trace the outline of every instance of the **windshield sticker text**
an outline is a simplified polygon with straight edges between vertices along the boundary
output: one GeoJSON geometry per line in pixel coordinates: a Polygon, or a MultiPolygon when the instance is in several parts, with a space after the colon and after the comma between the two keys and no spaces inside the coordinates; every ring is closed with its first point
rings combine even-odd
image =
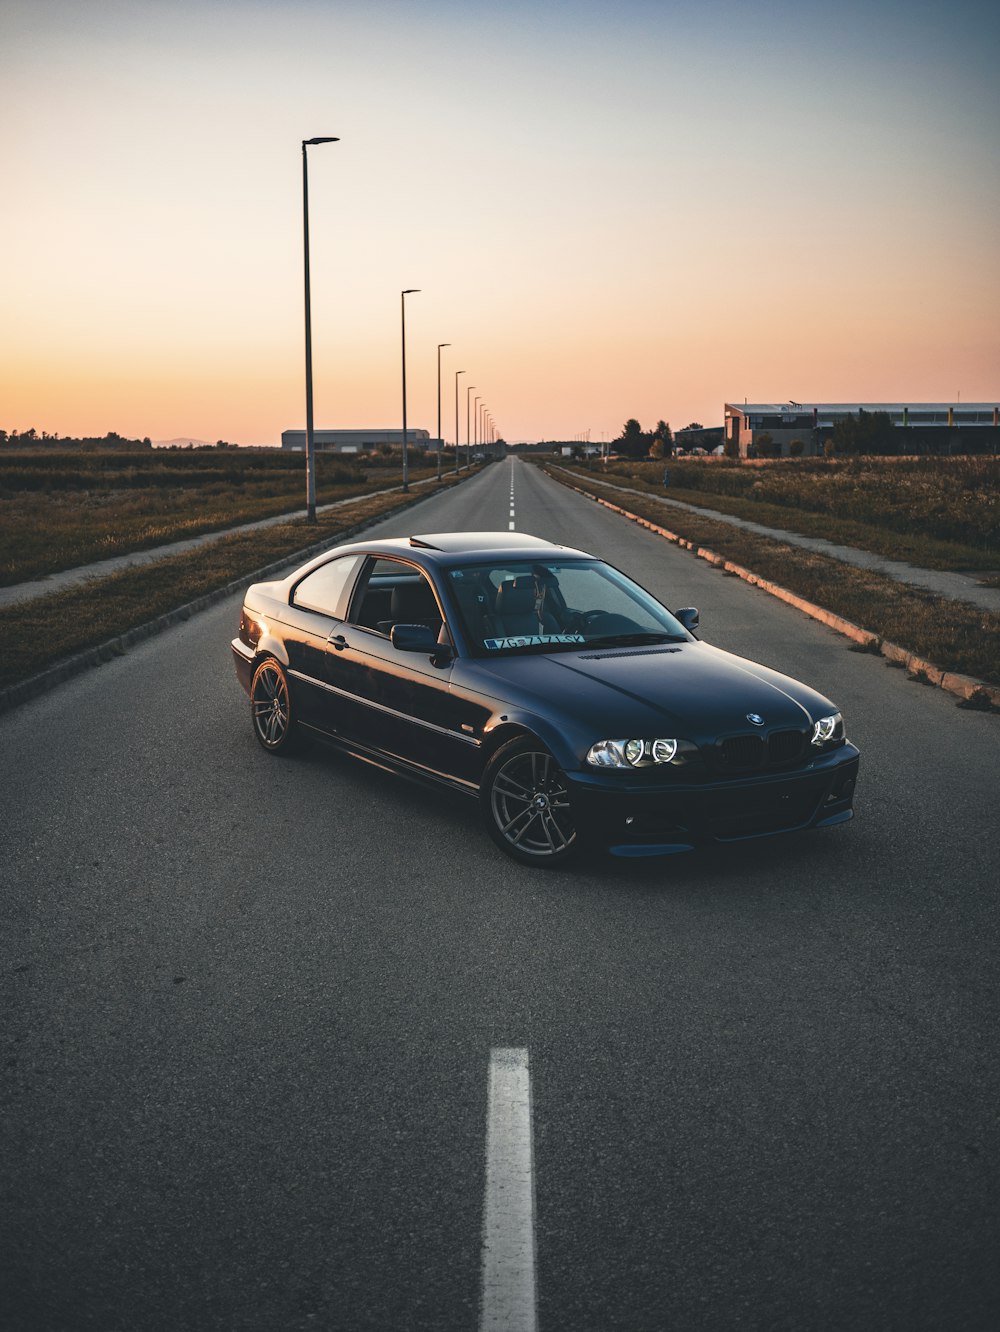
{"type": "Polygon", "coordinates": [[[551,643],[581,643],[586,642],[582,634],[548,634],[544,635],[535,635],[484,639],[485,648],[492,651],[540,645],[551,643]]]}

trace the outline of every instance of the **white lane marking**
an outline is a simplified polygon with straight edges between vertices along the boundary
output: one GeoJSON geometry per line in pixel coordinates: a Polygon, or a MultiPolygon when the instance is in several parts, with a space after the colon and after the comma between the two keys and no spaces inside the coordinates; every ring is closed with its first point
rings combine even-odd
{"type": "Polygon", "coordinates": [[[515,531],[515,525],[513,521],[510,521],[508,525],[508,531],[515,531]]]}
{"type": "Polygon", "coordinates": [[[535,1224],[531,1092],[527,1049],[499,1048],[491,1050],[489,1070],[480,1332],[537,1332],[535,1260],[535,1224]]]}

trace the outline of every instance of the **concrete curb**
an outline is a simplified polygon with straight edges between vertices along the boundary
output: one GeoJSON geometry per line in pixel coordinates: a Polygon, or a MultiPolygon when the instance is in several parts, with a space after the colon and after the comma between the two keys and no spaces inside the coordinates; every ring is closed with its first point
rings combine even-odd
{"type": "Polygon", "coordinates": [[[848,637],[865,649],[905,668],[910,678],[940,688],[966,701],[975,697],[987,700],[994,708],[1000,708],[1000,688],[974,678],[946,671],[898,645],[881,639],[875,634],[809,601],[706,548],[698,546],[689,540],[626,509],[559,478],[554,478],[572,490],[676,544],[712,564],[761,589],[821,623],[848,637]]]}
{"type": "Polygon", "coordinates": [[[367,529],[375,521],[380,521],[411,508],[438,493],[434,491],[401,504],[371,520],[341,529],[334,535],[230,582],[188,603],[105,642],[62,661],[35,676],[0,690],[0,715],[53,689],[74,676],[124,654],[128,648],[160,633],[244,589],[250,583],[268,579],[367,529]]]}

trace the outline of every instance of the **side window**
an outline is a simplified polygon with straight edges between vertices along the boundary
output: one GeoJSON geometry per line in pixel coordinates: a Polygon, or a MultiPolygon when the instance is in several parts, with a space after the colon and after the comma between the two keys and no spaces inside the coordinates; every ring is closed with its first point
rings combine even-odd
{"type": "Polygon", "coordinates": [[[294,590],[293,605],[335,618],[341,618],[343,613],[342,604],[347,587],[362,558],[360,554],[339,557],[321,566],[305,577],[294,590]]]}
{"type": "Polygon", "coordinates": [[[414,623],[425,624],[437,633],[441,632],[442,618],[431,584],[420,570],[401,561],[375,557],[370,563],[366,576],[362,576],[349,613],[350,622],[388,636],[395,623],[414,623]]]}

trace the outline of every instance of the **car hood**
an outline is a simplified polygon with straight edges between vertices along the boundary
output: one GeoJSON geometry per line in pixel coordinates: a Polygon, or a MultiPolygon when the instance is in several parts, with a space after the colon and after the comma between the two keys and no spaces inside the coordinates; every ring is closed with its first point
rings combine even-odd
{"type": "Polygon", "coordinates": [[[532,694],[550,710],[554,704],[577,722],[587,721],[604,736],[661,733],[696,739],[752,729],[747,714],[760,715],[765,730],[790,727],[803,728],[814,718],[836,710],[827,698],[788,676],[698,641],[661,647],[597,649],[587,652],[514,657],[483,664],[484,672],[521,695],[521,702],[530,708],[532,694]]]}

